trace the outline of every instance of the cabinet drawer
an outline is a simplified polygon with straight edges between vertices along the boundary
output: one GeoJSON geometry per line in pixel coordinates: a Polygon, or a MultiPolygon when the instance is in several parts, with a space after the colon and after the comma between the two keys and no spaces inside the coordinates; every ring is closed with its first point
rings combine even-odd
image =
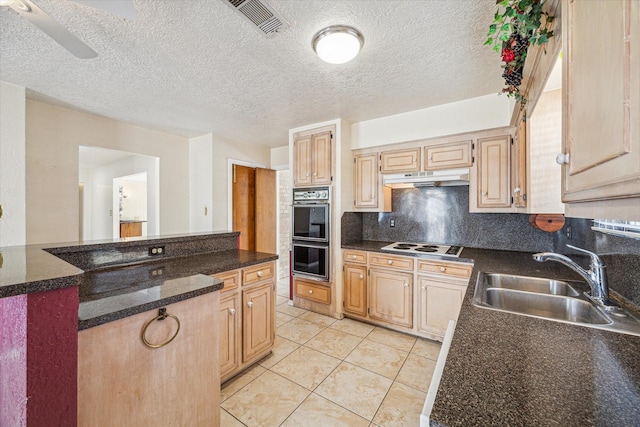
{"type": "Polygon", "coordinates": [[[418,273],[427,273],[450,276],[468,279],[471,273],[472,265],[468,264],[437,261],[428,261],[420,260],[418,263],[418,273]]]}
{"type": "Polygon", "coordinates": [[[224,281],[224,286],[222,290],[223,292],[239,288],[238,287],[240,282],[240,270],[234,270],[211,275],[215,278],[224,281]]]}
{"type": "Polygon", "coordinates": [[[243,275],[243,286],[249,285],[261,281],[269,279],[273,279],[274,275],[274,263],[265,263],[243,269],[242,273],[243,275]]]}
{"type": "Polygon", "coordinates": [[[443,144],[434,145],[425,147],[425,170],[433,170],[449,168],[462,168],[472,166],[472,158],[471,154],[472,148],[472,140],[443,144]]]}
{"type": "Polygon", "coordinates": [[[387,151],[381,153],[381,172],[384,173],[412,172],[416,172],[420,170],[420,148],[413,148],[415,149],[410,149],[387,151]]]}
{"type": "Polygon", "coordinates": [[[299,279],[294,279],[294,295],[301,298],[325,304],[331,304],[331,292],[330,287],[299,279]]]}
{"type": "Polygon", "coordinates": [[[396,269],[407,270],[413,270],[414,262],[415,261],[411,258],[385,255],[374,253],[370,253],[369,262],[371,266],[382,266],[396,269]]]}
{"type": "Polygon", "coordinates": [[[355,250],[343,250],[343,262],[365,264],[367,260],[366,252],[359,251],[355,250]]]}

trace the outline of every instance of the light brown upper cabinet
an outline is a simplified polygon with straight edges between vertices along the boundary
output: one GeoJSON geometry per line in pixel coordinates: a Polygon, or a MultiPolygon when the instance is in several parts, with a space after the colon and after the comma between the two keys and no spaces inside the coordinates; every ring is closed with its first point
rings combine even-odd
{"type": "MultiPolygon", "coordinates": [[[[558,162],[563,164],[563,182],[562,196],[564,202],[574,204],[571,208],[593,207],[595,212],[609,214],[614,204],[606,203],[584,204],[592,201],[616,200],[616,204],[624,208],[616,214],[621,218],[608,218],[637,220],[640,198],[640,71],[640,2],[636,0],[611,1],[607,0],[579,1],[562,0],[563,22],[563,40],[565,80],[563,86],[563,156],[559,156],[558,162]]],[[[580,216],[592,217],[589,210],[582,210],[580,216]]]]}
{"type": "Polygon", "coordinates": [[[433,145],[424,147],[424,160],[425,170],[432,170],[456,168],[463,168],[472,166],[472,140],[433,145]]]}
{"type": "Polygon", "coordinates": [[[332,131],[328,131],[297,138],[294,142],[294,186],[298,187],[302,186],[317,185],[329,185],[332,181],[332,131]]]}
{"type": "Polygon", "coordinates": [[[511,152],[511,178],[513,201],[513,206],[520,208],[526,208],[527,206],[527,149],[527,127],[525,120],[521,120],[516,132],[511,152]]]}
{"type": "Polygon", "coordinates": [[[379,157],[378,153],[369,153],[371,154],[356,155],[354,158],[354,209],[365,210],[372,210],[391,211],[391,189],[387,187],[382,187],[379,174],[379,157]]]}
{"type": "Polygon", "coordinates": [[[401,150],[385,151],[381,152],[380,156],[381,162],[380,172],[384,174],[408,172],[416,172],[420,171],[420,147],[416,148],[406,149],[401,150]]]}
{"type": "Polygon", "coordinates": [[[494,137],[483,138],[477,139],[477,186],[476,190],[477,194],[477,208],[509,208],[511,205],[510,182],[510,153],[511,135],[502,135],[494,137]]]}

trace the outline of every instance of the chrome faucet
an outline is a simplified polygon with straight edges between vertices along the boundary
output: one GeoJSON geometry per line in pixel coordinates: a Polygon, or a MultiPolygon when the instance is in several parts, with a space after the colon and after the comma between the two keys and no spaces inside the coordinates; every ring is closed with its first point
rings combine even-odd
{"type": "Polygon", "coordinates": [[[607,278],[605,270],[605,266],[601,259],[593,252],[567,244],[566,246],[575,250],[588,254],[590,257],[590,269],[586,270],[581,267],[571,259],[564,255],[550,252],[539,253],[533,254],[533,259],[539,262],[552,261],[558,262],[570,268],[584,278],[591,290],[590,298],[600,305],[607,306],[612,305],[609,300],[607,278]]]}

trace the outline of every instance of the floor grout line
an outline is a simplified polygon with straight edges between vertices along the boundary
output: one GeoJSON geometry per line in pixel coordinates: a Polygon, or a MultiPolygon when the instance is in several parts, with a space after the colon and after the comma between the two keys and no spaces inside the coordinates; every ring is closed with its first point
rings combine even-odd
{"type": "MultiPolygon", "coordinates": [[[[284,311],[277,310],[280,305],[284,306],[287,302],[283,302],[276,307],[277,311],[292,318],[281,324],[276,326],[276,334],[281,338],[299,346],[268,368],[258,365],[264,370],[247,383],[226,398],[225,402],[247,387],[266,372],[270,372],[310,392],[286,417],[279,425],[282,425],[313,395],[326,400],[351,413],[365,420],[371,425],[377,425],[372,422],[380,411],[391,390],[396,383],[421,393],[425,392],[398,380],[398,376],[407,363],[410,355],[432,361],[433,359],[412,352],[421,338],[417,337],[408,351],[370,338],[374,331],[379,328],[394,332],[400,332],[352,319],[345,318],[366,325],[374,327],[363,336],[357,335],[333,326],[342,319],[338,319],[327,325],[301,317],[306,314],[314,312],[304,309],[295,316],[284,311]],[[343,362],[391,381],[391,383],[370,419],[361,415],[329,398],[315,392],[335,371],[343,362]],[[303,347],[340,361],[312,390],[274,371],[273,368],[297,351],[303,347]],[[405,354],[404,359],[398,371],[392,379],[352,362],[346,360],[365,340],[394,349],[405,354]],[[327,329],[343,333],[359,339],[358,343],[342,358],[306,345],[327,329]],[[321,328],[318,332],[308,339],[301,343],[279,334],[278,329],[295,319],[300,319],[321,328]]],[[[246,427],[246,424],[222,407],[223,402],[221,402],[221,408],[241,424],[246,427]]],[[[288,294],[280,296],[288,298],[288,294]]]]}

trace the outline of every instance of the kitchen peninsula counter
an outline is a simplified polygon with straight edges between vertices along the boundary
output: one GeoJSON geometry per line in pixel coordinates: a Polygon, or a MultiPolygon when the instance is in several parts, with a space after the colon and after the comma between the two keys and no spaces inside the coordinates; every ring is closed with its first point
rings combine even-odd
{"type": "Polygon", "coordinates": [[[236,249],[149,261],[131,265],[102,268],[85,273],[80,288],[79,329],[81,330],[126,317],[134,314],[163,306],[206,293],[222,289],[223,282],[209,276],[218,273],[276,260],[278,255],[236,249]]]}
{"type": "MultiPolygon", "coordinates": [[[[471,305],[477,276],[480,271],[573,280],[582,280],[573,271],[556,263],[538,263],[533,260],[530,253],[464,248],[458,260],[473,260],[474,267],[460,313],[430,418],[431,426],[626,426],[637,425],[640,418],[640,337],[479,308],[471,305]]],[[[361,241],[342,245],[343,248],[377,251],[388,242],[361,241]]]]}

